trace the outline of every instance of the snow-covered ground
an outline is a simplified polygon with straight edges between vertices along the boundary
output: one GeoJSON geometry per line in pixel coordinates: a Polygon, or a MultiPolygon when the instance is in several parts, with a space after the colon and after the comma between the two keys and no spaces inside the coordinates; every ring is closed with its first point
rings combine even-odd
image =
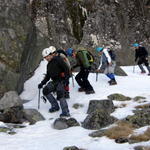
{"type": "MultiPolygon", "coordinates": [[[[94,130],[87,130],[81,127],[73,127],[63,130],[59,130],[53,129],[53,123],[56,118],[58,118],[61,111],[54,113],[48,113],[48,109],[50,108],[50,104],[47,102],[46,104],[41,101],[40,106],[40,111],[42,115],[47,119],[47,120],[38,122],[34,125],[29,125],[25,128],[21,129],[16,129],[18,134],[12,135],[8,135],[5,133],[0,133],[0,150],[61,150],[65,147],[74,145],[80,148],[83,148],[87,150],[133,150],[133,147],[139,144],[131,144],[133,145],[127,143],[123,144],[118,144],[113,140],[106,138],[108,137],[97,138],[93,138],[87,135],[94,130]]],[[[98,80],[96,83],[96,76],[94,73],[89,75],[89,79],[94,88],[96,94],[86,95],[77,91],[78,87],[77,83],[75,82],[75,87],[72,86],[72,79],[70,79],[70,93],[71,99],[67,100],[69,107],[71,116],[75,118],[79,122],[83,121],[87,115],[86,113],[88,106],[90,100],[96,100],[106,99],[109,94],[115,93],[119,93],[132,97],[139,96],[143,96],[147,98],[147,102],[144,103],[149,103],[150,95],[150,76],[147,76],[147,74],[140,74],[139,68],[136,65],[134,73],[133,70],[133,66],[128,67],[122,67],[126,72],[129,76],[115,76],[118,84],[114,86],[108,86],[108,78],[103,74],[99,74],[98,80]],[[76,103],[82,104],[85,106],[75,110],[72,106],[76,103]]],[[[37,86],[43,78],[46,68],[46,62],[43,60],[35,72],[34,76],[27,81],[24,86],[24,90],[21,95],[20,95],[22,99],[30,100],[30,102],[23,105],[26,108],[38,108],[38,90],[37,86]]],[[[123,102],[122,103],[127,103],[127,107],[117,109],[112,115],[120,119],[132,114],[135,106],[140,104],[133,101],[123,102]]],[[[141,128],[135,132],[142,132],[147,128],[141,128]]],[[[150,145],[150,142],[139,143],[145,145],[150,145]]],[[[115,105],[119,105],[121,102],[113,101],[115,105]]]]}

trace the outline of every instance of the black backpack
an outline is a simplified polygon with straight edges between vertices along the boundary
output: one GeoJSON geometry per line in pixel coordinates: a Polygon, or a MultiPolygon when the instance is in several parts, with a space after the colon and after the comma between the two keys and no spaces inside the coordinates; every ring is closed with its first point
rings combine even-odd
{"type": "Polygon", "coordinates": [[[108,52],[112,60],[115,61],[116,59],[116,55],[114,51],[115,50],[108,49],[108,52]]]}

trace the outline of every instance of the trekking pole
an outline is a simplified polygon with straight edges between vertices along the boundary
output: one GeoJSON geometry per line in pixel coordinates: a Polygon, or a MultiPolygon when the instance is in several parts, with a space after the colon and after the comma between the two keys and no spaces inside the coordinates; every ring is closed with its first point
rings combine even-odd
{"type": "Polygon", "coordinates": [[[133,69],[133,73],[135,73],[135,67],[136,63],[134,63],[133,69]]]}
{"type": "Polygon", "coordinates": [[[72,84],[74,88],[74,83],[73,72],[71,77],[72,79],[72,84]]]}
{"type": "Polygon", "coordinates": [[[135,64],[133,67],[133,73],[135,73],[135,64]]]}
{"type": "Polygon", "coordinates": [[[38,109],[40,109],[40,90],[39,88],[38,100],[38,109]]]}
{"type": "Polygon", "coordinates": [[[96,83],[98,80],[98,72],[96,72],[96,83]]]}

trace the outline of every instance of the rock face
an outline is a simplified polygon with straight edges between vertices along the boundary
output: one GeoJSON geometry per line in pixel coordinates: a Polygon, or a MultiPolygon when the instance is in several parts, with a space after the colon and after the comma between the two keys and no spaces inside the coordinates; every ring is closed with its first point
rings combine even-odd
{"type": "Polygon", "coordinates": [[[15,0],[0,0],[0,54],[0,96],[2,96],[4,92],[11,90],[17,90],[19,94],[22,91],[24,82],[30,77],[40,62],[42,49],[51,45],[61,48],[75,47],[82,46],[90,48],[94,51],[95,46],[110,46],[117,52],[117,63],[120,65],[128,65],[133,63],[133,52],[130,48],[133,42],[140,42],[149,49],[150,37],[150,13],[149,0],[142,1],[138,0],[125,0],[127,1],[119,0],[84,0],[80,1],[74,0],[62,0],[64,1],[56,0],[23,0],[19,1],[15,0]]]}

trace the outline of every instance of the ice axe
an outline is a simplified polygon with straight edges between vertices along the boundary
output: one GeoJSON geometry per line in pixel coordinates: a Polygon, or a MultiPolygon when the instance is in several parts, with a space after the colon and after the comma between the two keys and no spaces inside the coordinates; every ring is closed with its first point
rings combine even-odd
{"type": "Polygon", "coordinates": [[[39,88],[38,100],[38,111],[40,108],[40,90],[39,88]]]}
{"type": "Polygon", "coordinates": [[[71,75],[72,80],[72,84],[74,88],[74,83],[73,72],[71,75]]]}
{"type": "Polygon", "coordinates": [[[98,72],[96,72],[96,83],[98,80],[98,72]]]}

